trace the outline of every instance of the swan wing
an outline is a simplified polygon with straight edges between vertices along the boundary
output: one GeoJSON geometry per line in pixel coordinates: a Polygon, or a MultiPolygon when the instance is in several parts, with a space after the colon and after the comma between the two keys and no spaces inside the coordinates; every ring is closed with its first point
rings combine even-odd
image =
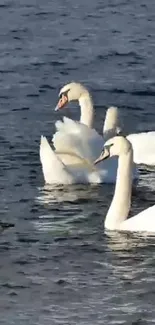
{"type": "Polygon", "coordinates": [[[135,134],[128,135],[127,138],[131,143],[133,147],[134,157],[134,161],[136,164],[140,164],[151,165],[151,166],[155,165],[155,133],[154,131],[152,132],[146,132],[135,134]]]}
{"type": "Polygon", "coordinates": [[[121,224],[120,229],[120,230],[137,232],[151,232],[151,233],[155,232],[155,205],[152,206],[139,213],[135,216],[128,219],[121,224]]]}
{"type": "Polygon", "coordinates": [[[63,151],[72,152],[82,157],[91,161],[93,161],[99,154],[102,149],[103,145],[103,138],[94,130],[96,129],[91,129],[85,125],[79,122],[73,120],[66,117],[64,117],[63,122],[61,121],[56,122],[56,128],[57,130],[53,137],[52,141],[56,151],[63,151]]]}
{"type": "Polygon", "coordinates": [[[102,183],[102,179],[106,176],[106,172],[104,173],[96,170],[96,169],[92,164],[77,156],[73,154],[62,152],[57,153],[53,151],[48,142],[46,137],[42,136],[40,146],[40,158],[42,166],[43,173],[46,184],[69,184],[82,183],[86,184],[93,183],[102,183]],[[75,160],[72,166],[70,163],[71,159],[75,160]]]}
{"type": "MultiPolygon", "coordinates": [[[[87,126],[83,124],[68,118],[64,116],[63,121],[56,122],[56,126],[57,130],[53,137],[52,141],[58,155],[62,152],[63,154],[63,158],[61,155],[61,159],[65,165],[69,165],[69,167],[74,164],[79,163],[78,161],[80,157],[84,159],[83,165],[87,164],[85,160],[91,164],[93,163],[95,159],[99,156],[103,148],[104,142],[103,137],[98,134],[95,129],[91,129],[87,126]]],[[[117,168],[118,164],[117,163],[117,159],[114,157],[107,161],[103,161],[97,165],[97,170],[100,171],[100,177],[103,182],[114,183],[116,179],[117,168]]],[[[137,178],[137,172],[134,168],[133,179],[137,178]]],[[[114,132],[114,130],[111,131],[114,132]]]]}
{"type": "Polygon", "coordinates": [[[40,147],[40,159],[42,167],[42,169],[45,181],[48,184],[72,184],[73,182],[73,178],[71,174],[58,156],[52,149],[47,140],[45,136],[41,136],[40,147]]]}

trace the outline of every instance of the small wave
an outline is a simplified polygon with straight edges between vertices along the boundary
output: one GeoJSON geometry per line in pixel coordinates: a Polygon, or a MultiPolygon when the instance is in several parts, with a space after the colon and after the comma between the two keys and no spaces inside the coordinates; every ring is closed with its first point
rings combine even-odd
{"type": "Polygon", "coordinates": [[[12,111],[26,111],[30,109],[29,107],[23,107],[19,108],[13,108],[12,111]]]}
{"type": "Polygon", "coordinates": [[[142,56],[138,55],[136,52],[132,51],[124,53],[122,52],[123,53],[116,51],[112,51],[110,52],[105,54],[101,54],[97,56],[97,59],[102,60],[108,59],[114,57],[132,57],[137,60],[143,60],[142,56]]]}
{"type": "Polygon", "coordinates": [[[108,90],[107,91],[107,92],[112,93],[120,94],[118,93],[125,94],[130,94],[134,96],[155,96],[155,91],[147,90],[137,90],[133,91],[122,89],[117,88],[113,88],[108,90]]]}
{"type": "Polygon", "coordinates": [[[3,74],[14,73],[16,71],[12,70],[0,70],[0,73],[3,74]]]}
{"type": "Polygon", "coordinates": [[[1,286],[8,289],[25,289],[29,287],[27,286],[25,286],[21,284],[22,285],[17,285],[13,283],[5,282],[7,283],[2,283],[1,286]]]}
{"type": "Polygon", "coordinates": [[[41,95],[37,94],[33,93],[35,94],[27,94],[27,97],[39,97],[41,95]]]}
{"type": "Polygon", "coordinates": [[[40,89],[46,89],[47,91],[47,89],[51,90],[55,90],[56,88],[48,84],[44,84],[40,86],[40,89]]]}
{"type": "Polygon", "coordinates": [[[37,67],[46,65],[45,64],[45,62],[34,62],[32,63],[31,64],[31,65],[37,67]]]}
{"type": "Polygon", "coordinates": [[[35,13],[35,16],[45,16],[51,14],[53,12],[49,13],[51,12],[46,12],[45,11],[41,12],[35,13]]]}
{"type": "Polygon", "coordinates": [[[57,61],[50,61],[52,62],[48,62],[48,64],[54,66],[52,65],[57,66],[63,66],[67,64],[65,62],[57,61]]]}
{"type": "Polygon", "coordinates": [[[131,92],[132,95],[137,96],[155,96],[155,91],[147,90],[145,91],[135,91],[131,92]]]}
{"type": "Polygon", "coordinates": [[[11,7],[11,1],[10,3],[4,4],[0,4],[0,8],[2,8],[7,9],[11,7]]]}

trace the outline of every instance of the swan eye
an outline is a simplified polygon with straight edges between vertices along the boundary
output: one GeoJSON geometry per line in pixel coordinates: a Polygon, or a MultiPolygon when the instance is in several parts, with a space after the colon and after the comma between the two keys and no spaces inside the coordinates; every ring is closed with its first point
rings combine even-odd
{"type": "Polygon", "coordinates": [[[68,92],[71,90],[69,89],[65,91],[60,94],[59,96],[60,100],[63,96],[67,97],[68,100],[68,92]]]}

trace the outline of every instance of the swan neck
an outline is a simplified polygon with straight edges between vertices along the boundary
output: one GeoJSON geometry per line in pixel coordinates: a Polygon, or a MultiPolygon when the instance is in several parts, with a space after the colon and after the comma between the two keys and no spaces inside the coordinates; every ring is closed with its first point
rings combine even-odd
{"type": "Polygon", "coordinates": [[[116,132],[116,128],[118,127],[118,111],[116,107],[111,107],[107,110],[104,123],[103,130],[104,141],[106,141],[112,137],[115,136],[116,132]]]}
{"type": "Polygon", "coordinates": [[[105,222],[105,226],[107,229],[114,230],[119,229],[121,223],[127,219],[129,212],[131,204],[131,200],[132,180],[132,171],[133,157],[133,153],[132,148],[127,152],[129,153],[120,155],[118,162],[118,165],[116,181],[115,191],[112,202],[107,214],[105,222]]]}
{"type": "Polygon", "coordinates": [[[90,128],[94,127],[93,126],[94,115],[94,111],[92,99],[89,93],[86,93],[80,97],[79,102],[80,107],[81,111],[80,122],[86,125],[90,128]]]}

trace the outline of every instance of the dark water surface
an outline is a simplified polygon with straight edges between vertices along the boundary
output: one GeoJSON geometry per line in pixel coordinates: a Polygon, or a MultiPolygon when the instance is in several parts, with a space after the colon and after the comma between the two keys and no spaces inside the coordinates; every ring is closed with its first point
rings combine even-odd
{"type": "MultiPolygon", "coordinates": [[[[15,228],[2,234],[0,241],[0,325],[60,325],[132,324],[136,325],[155,324],[155,238],[140,237],[135,235],[112,234],[111,239],[104,231],[103,221],[113,193],[113,187],[109,185],[97,186],[76,186],[67,188],[61,187],[50,189],[44,185],[39,159],[39,143],[41,133],[51,138],[54,128],[54,122],[65,114],[75,119],[80,114],[77,105],[72,105],[62,113],[54,113],[58,91],[63,84],[74,80],[82,82],[91,89],[96,109],[96,128],[101,131],[106,108],[110,105],[118,105],[126,126],[130,131],[155,130],[155,1],[101,0],[94,1],[82,0],[59,0],[55,1],[41,0],[10,0],[0,3],[0,145],[1,149],[0,170],[0,187],[1,191],[0,210],[1,220],[15,222],[15,228]]],[[[154,203],[155,176],[154,171],[141,169],[138,187],[134,190],[132,213],[134,214],[154,203]]]]}

